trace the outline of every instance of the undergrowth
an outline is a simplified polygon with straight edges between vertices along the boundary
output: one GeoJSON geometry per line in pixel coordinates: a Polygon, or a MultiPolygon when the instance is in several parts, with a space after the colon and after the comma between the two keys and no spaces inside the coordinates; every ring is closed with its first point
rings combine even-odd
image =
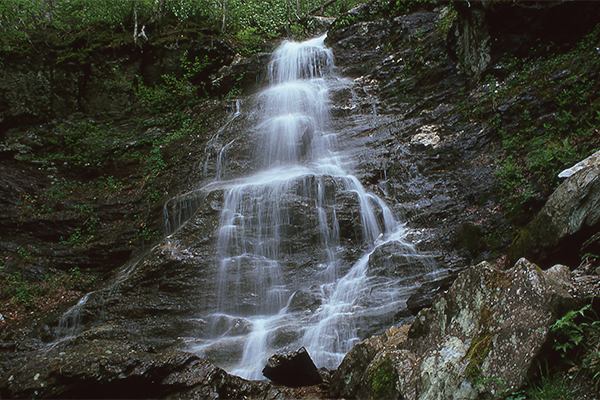
{"type": "Polygon", "coordinates": [[[2,289],[0,297],[0,301],[17,306],[22,306],[28,308],[40,307],[39,302],[43,301],[43,297],[52,297],[64,291],[74,291],[81,292],[90,291],[99,281],[97,277],[87,271],[83,271],[77,267],[73,267],[66,272],[55,270],[51,270],[42,281],[35,281],[25,277],[22,273],[18,272],[2,275],[0,275],[0,285],[2,289]]]}

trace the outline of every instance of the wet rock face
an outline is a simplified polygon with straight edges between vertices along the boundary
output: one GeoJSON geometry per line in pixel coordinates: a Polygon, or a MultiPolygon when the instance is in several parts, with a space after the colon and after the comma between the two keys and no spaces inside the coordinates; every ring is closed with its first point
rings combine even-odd
{"type": "Polygon", "coordinates": [[[491,59],[491,40],[488,29],[484,7],[485,2],[479,3],[474,3],[474,7],[471,9],[470,3],[459,1],[453,1],[459,16],[458,23],[455,25],[453,34],[456,42],[456,55],[466,70],[467,74],[471,75],[478,80],[484,70],[489,67],[491,59]]]}
{"type": "Polygon", "coordinates": [[[392,330],[381,336],[379,340],[370,339],[349,352],[332,379],[331,389],[334,396],[370,398],[389,397],[400,397],[409,399],[460,398],[474,399],[484,395],[494,395],[504,390],[518,387],[526,380],[526,375],[547,337],[550,325],[562,313],[577,303],[565,284],[564,274],[545,272],[522,258],[513,268],[505,272],[493,268],[485,262],[470,268],[461,273],[448,292],[442,295],[431,307],[420,311],[406,336],[401,337],[392,330]],[[356,382],[346,386],[344,382],[356,382]]]}
{"type": "Polygon", "coordinates": [[[529,257],[539,263],[543,267],[549,267],[551,263],[558,262],[568,265],[578,265],[581,257],[585,254],[584,250],[593,249],[594,236],[600,228],[600,166],[595,165],[576,172],[557,188],[539,213],[522,235],[513,242],[509,254],[512,259],[521,256],[529,257]]]}
{"type": "Polygon", "coordinates": [[[434,301],[444,292],[448,290],[457,277],[457,273],[450,271],[449,273],[441,277],[439,277],[429,282],[426,282],[419,286],[415,292],[407,300],[407,307],[413,315],[417,315],[422,309],[431,307],[434,301]]]}
{"type": "Polygon", "coordinates": [[[506,222],[498,210],[501,199],[495,198],[498,184],[495,173],[493,141],[495,133],[484,123],[476,121],[460,123],[463,112],[457,104],[461,88],[468,84],[467,77],[459,72],[454,63],[446,59],[446,37],[437,27],[440,21],[440,12],[418,10],[391,19],[362,22],[339,29],[329,34],[327,42],[334,52],[337,65],[343,75],[357,76],[348,90],[334,93],[333,126],[340,134],[340,145],[355,161],[355,174],[370,190],[383,196],[401,221],[413,230],[410,234],[418,250],[441,255],[440,264],[455,270],[476,262],[496,250],[488,243],[471,247],[460,237],[464,224],[478,225],[483,232],[506,230],[506,222]],[[372,35],[382,38],[379,45],[368,43],[372,35]],[[363,72],[359,68],[376,61],[376,66],[363,72]],[[362,34],[365,29],[370,33],[366,36],[362,34]]]}

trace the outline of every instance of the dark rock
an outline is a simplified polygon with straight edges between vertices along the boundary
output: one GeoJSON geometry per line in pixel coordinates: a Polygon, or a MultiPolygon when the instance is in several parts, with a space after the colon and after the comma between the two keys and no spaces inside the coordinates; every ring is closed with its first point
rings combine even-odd
{"type": "Polygon", "coordinates": [[[222,67],[212,78],[210,91],[211,95],[220,96],[225,96],[233,88],[238,88],[242,89],[244,94],[250,94],[265,81],[265,76],[266,66],[270,59],[270,53],[258,53],[248,57],[243,57],[237,53],[232,62],[222,67]]]}
{"type": "Polygon", "coordinates": [[[305,289],[300,289],[293,294],[289,302],[288,311],[292,312],[309,310],[313,311],[322,304],[322,300],[317,294],[305,289]]]}
{"type": "Polygon", "coordinates": [[[291,387],[312,386],[322,383],[322,379],[317,368],[304,347],[295,352],[284,355],[277,354],[270,357],[263,371],[263,375],[275,383],[281,385],[291,387]]]}
{"type": "Polygon", "coordinates": [[[547,3],[538,2],[531,6],[525,1],[508,2],[453,0],[453,5],[457,12],[457,19],[448,36],[449,49],[458,59],[465,72],[477,80],[485,70],[496,62],[505,54],[512,54],[518,57],[526,57],[533,47],[539,45],[540,38],[548,44],[547,51],[555,50],[578,41],[598,23],[596,16],[600,10],[600,4],[593,2],[578,3],[574,2],[547,3]]]}
{"type": "Polygon", "coordinates": [[[597,264],[600,260],[600,232],[591,237],[583,243],[581,248],[580,255],[581,259],[588,257],[592,259],[597,264]]]}
{"type": "Polygon", "coordinates": [[[369,258],[369,264],[368,275],[374,275],[403,278],[415,277],[424,273],[424,265],[423,260],[427,261],[424,255],[416,252],[411,246],[397,242],[390,242],[376,248],[369,258]]]}
{"type": "Polygon", "coordinates": [[[440,294],[448,289],[452,284],[458,275],[458,273],[450,271],[448,275],[442,277],[429,282],[424,283],[418,287],[417,291],[408,298],[406,303],[408,308],[413,315],[417,315],[421,309],[430,307],[440,294]]]}

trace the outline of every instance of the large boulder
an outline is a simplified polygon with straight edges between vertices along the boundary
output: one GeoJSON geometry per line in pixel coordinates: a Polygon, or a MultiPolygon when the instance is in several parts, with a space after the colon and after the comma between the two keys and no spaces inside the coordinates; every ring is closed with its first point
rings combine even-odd
{"type": "Polygon", "coordinates": [[[350,351],[332,378],[330,390],[332,396],[370,398],[436,399],[472,399],[491,396],[517,388],[523,384],[536,356],[546,341],[551,324],[566,310],[576,305],[576,298],[569,292],[575,290],[564,269],[552,269],[552,273],[543,271],[525,259],[521,259],[511,270],[501,271],[484,262],[463,271],[450,289],[439,298],[431,308],[421,310],[407,333],[399,328],[394,328],[382,335],[359,344],[350,351]]]}
{"type": "Polygon", "coordinates": [[[533,260],[543,268],[547,268],[554,263],[561,263],[573,267],[579,264],[581,257],[580,250],[583,246],[589,248],[594,235],[600,230],[600,165],[594,165],[577,172],[559,186],[533,221],[512,244],[509,253],[509,263],[520,257],[526,257],[533,260]]]}

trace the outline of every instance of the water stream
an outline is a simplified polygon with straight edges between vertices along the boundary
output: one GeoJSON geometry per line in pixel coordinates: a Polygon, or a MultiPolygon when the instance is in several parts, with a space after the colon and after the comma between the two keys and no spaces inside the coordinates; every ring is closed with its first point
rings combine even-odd
{"type": "MultiPolygon", "coordinates": [[[[253,149],[253,160],[258,172],[246,177],[223,182],[220,177],[200,191],[224,190],[224,199],[217,240],[218,272],[214,288],[218,306],[207,318],[212,325],[211,335],[192,347],[193,351],[214,361],[232,373],[250,379],[261,379],[266,359],[277,351],[292,351],[304,345],[318,367],[335,368],[349,349],[363,338],[367,326],[392,324],[394,314],[404,306],[416,276],[433,271],[431,263],[404,241],[405,231],[383,200],[365,190],[357,178],[348,172],[347,159],[336,150],[336,132],[330,132],[330,91],[346,83],[334,74],[333,54],[324,45],[324,36],[300,43],[287,41],[276,50],[269,65],[269,85],[256,96],[256,123],[250,130],[259,139],[253,149]],[[360,230],[354,237],[354,247],[363,252],[349,266],[342,246],[353,241],[342,237],[339,202],[342,198],[355,200],[360,230]],[[315,260],[303,271],[295,271],[290,261],[300,251],[310,254],[315,260]],[[396,276],[394,261],[400,256],[415,271],[396,276]],[[384,264],[388,260],[390,273],[370,273],[375,255],[384,264]],[[308,298],[311,302],[301,303],[298,298],[308,298]]],[[[192,210],[182,210],[186,219],[192,210]]]]}

